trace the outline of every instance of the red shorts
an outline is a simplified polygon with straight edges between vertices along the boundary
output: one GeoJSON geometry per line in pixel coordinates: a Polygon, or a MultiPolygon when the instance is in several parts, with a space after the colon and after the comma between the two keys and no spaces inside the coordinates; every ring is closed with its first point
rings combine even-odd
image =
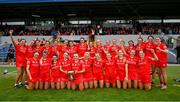
{"type": "Polygon", "coordinates": [[[138,73],[138,82],[140,83],[147,84],[151,83],[151,81],[150,74],[146,73],[148,74],[144,74],[140,73],[139,75],[138,73]]]}
{"type": "Polygon", "coordinates": [[[42,82],[49,82],[51,78],[50,77],[50,72],[40,72],[39,77],[39,81],[42,82]]]}
{"type": "Polygon", "coordinates": [[[83,83],[83,74],[76,74],[74,75],[75,79],[76,80],[71,81],[74,82],[75,84],[79,84],[83,83]]]}
{"type": "Polygon", "coordinates": [[[52,72],[51,78],[51,82],[60,82],[61,81],[60,78],[60,73],[56,72],[52,72]]]}
{"type": "Polygon", "coordinates": [[[70,81],[69,76],[68,74],[62,73],[60,76],[62,82],[66,82],[70,81]]]}
{"type": "Polygon", "coordinates": [[[119,80],[124,80],[125,78],[125,72],[123,71],[117,71],[117,74],[116,79],[119,80]]]}
{"type": "Polygon", "coordinates": [[[130,71],[129,69],[128,74],[128,80],[138,80],[138,76],[136,71],[130,71]]]}
{"type": "Polygon", "coordinates": [[[26,68],[26,60],[22,61],[16,61],[16,67],[23,68],[21,67],[26,68]]]}
{"type": "Polygon", "coordinates": [[[33,82],[38,82],[38,73],[32,73],[31,75],[32,79],[30,79],[28,75],[27,80],[29,82],[35,83],[33,82]]]}
{"type": "Polygon", "coordinates": [[[150,61],[150,65],[156,65],[156,61],[150,61]]]}
{"type": "Polygon", "coordinates": [[[104,80],[104,77],[102,72],[97,72],[99,73],[94,73],[93,76],[94,80],[104,80]]]}
{"type": "Polygon", "coordinates": [[[167,62],[163,61],[157,61],[156,63],[156,67],[161,68],[166,68],[167,66],[167,62]]]}
{"type": "Polygon", "coordinates": [[[84,82],[94,81],[93,80],[93,73],[84,73],[83,76],[84,82]]]}
{"type": "Polygon", "coordinates": [[[106,73],[104,77],[104,81],[108,83],[115,83],[116,81],[116,73],[106,73]]]}

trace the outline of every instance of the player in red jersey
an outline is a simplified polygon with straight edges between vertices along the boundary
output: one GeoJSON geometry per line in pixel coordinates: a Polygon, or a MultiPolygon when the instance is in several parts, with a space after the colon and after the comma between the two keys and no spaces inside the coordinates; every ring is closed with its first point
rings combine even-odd
{"type": "Polygon", "coordinates": [[[59,62],[61,63],[60,68],[61,73],[62,71],[61,76],[61,89],[64,89],[66,86],[67,84],[67,88],[70,89],[71,89],[71,85],[70,80],[68,73],[69,70],[70,72],[72,68],[71,67],[71,59],[70,61],[69,56],[67,52],[65,52],[63,56],[65,57],[59,62]]]}
{"type": "Polygon", "coordinates": [[[107,58],[105,61],[104,67],[105,71],[105,76],[104,80],[107,88],[109,88],[112,83],[113,88],[114,87],[116,86],[116,69],[115,62],[112,57],[110,53],[108,53],[106,54],[107,58]]]}
{"type": "Polygon", "coordinates": [[[103,46],[102,45],[100,40],[98,39],[97,38],[96,44],[95,48],[96,46],[96,53],[97,51],[104,60],[106,57],[104,54],[103,46]]]}
{"type": "Polygon", "coordinates": [[[121,88],[126,89],[127,88],[128,74],[128,70],[126,60],[126,58],[122,50],[119,50],[118,54],[119,55],[115,57],[116,68],[117,76],[117,88],[121,88]],[[121,86],[122,85],[124,86],[121,86]]]}
{"type": "Polygon", "coordinates": [[[73,58],[73,54],[76,53],[77,53],[77,48],[74,44],[73,41],[69,41],[69,47],[68,51],[70,58],[73,58]]]}
{"type": "Polygon", "coordinates": [[[89,88],[93,88],[93,79],[92,64],[92,60],[90,58],[90,53],[89,52],[85,52],[84,57],[81,61],[83,62],[81,62],[82,64],[82,68],[86,70],[85,71],[83,74],[84,82],[84,86],[86,89],[89,88]]]}
{"type": "Polygon", "coordinates": [[[133,41],[131,40],[128,41],[128,46],[126,48],[127,56],[129,56],[131,51],[131,50],[135,50],[136,48],[133,41]]]}
{"type": "Polygon", "coordinates": [[[47,57],[50,58],[52,58],[52,48],[49,41],[46,41],[45,45],[44,46],[44,50],[42,51],[47,51],[48,53],[47,57]]]}
{"type": "Polygon", "coordinates": [[[15,42],[12,36],[13,32],[13,30],[10,30],[9,33],[10,33],[10,37],[14,46],[16,50],[16,67],[18,72],[17,73],[16,79],[15,82],[15,87],[19,87],[22,86],[23,75],[25,71],[26,63],[26,56],[25,58],[26,54],[25,56],[26,52],[26,44],[25,46],[26,42],[24,39],[22,40],[18,43],[15,42]]]}
{"type": "Polygon", "coordinates": [[[79,57],[83,57],[85,52],[88,50],[88,46],[85,42],[85,39],[84,38],[80,38],[80,44],[77,45],[79,57]]]}
{"type": "Polygon", "coordinates": [[[110,53],[112,57],[115,57],[117,55],[117,51],[121,48],[115,43],[118,42],[114,39],[113,38],[112,43],[110,50],[110,53]]]}
{"type": "Polygon", "coordinates": [[[137,69],[138,75],[138,85],[140,89],[146,88],[144,89],[147,91],[149,91],[151,88],[151,84],[150,69],[150,61],[153,61],[158,60],[158,59],[155,53],[154,49],[151,49],[151,53],[153,53],[153,57],[147,56],[146,57],[143,51],[139,51],[139,57],[137,65],[138,63],[138,71],[137,69]]]}
{"type": "Polygon", "coordinates": [[[134,89],[135,88],[139,87],[138,86],[137,79],[138,81],[138,77],[137,74],[138,76],[137,71],[137,58],[135,56],[136,53],[135,50],[131,50],[130,55],[127,59],[128,73],[128,88],[131,88],[132,86],[132,80],[133,82],[134,89]]]}
{"type": "MultiPolygon", "coordinates": [[[[153,57],[154,56],[151,50],[153,49],[154,51],[155,49],[154,37],[152,36],[148,36],[148,42],[145,43],[145,55],[149,57],[153,57]]],[[[155,61],[151,60],[150,62],[152,75],[152,84],[154,82],[155,78],[155,72],[156,74],[155,67],[155,61]]]]}
{"type": "Polygon", "coordinates": [[[103,76],[104,68],[104,62],[101,57],[99,53],[96,53],[95,56],[95,60],[93,62],[93,70],[94,84],[94,88],[97,88],[98,86],[98,81],[100,85],[100,88],[103,88],[104,86],[104,74],[103,76]]]}
{"type": "Polygon", "coordinates": [[[42,55],[44,47],[42,45],[41,47],[41,42],[38,40],[35,41],[35,46],[34,50],[38,52],[39,54],[39,60],[42,56],[42,55]]]}
{"type": "Polygon", "coordinates": [[[52,58],[52,62],[50,71],[51,81],[51,88],[53,89],[57,88],[55,89],[60,89],[61,88],[60,83],[61,82],[60,78],[61,80],[60,76],[61,72],[60,71],[60,62],[58,60],[58,56],[57,55],[53,55],[52,58]]]}
{"type": "Polygon", "coordinates": [[[31,59],[29,58],[33,58],[34,54],[34,43],[35,43],[33,39],[32,41],[30,41],[29,45],[26,46],[26,60],[31,59]]]}
{"type": "Polygon", "coordinates": [[[139,51],[145,51],[145,45],[143,41],[143,38],[139,37],[138,39],[138,43],[136,45],[136,57],[139,57],[139,51]]]}
{"type": "Polygon", "coordinates": [[[68,39],[64,40],[64,43],[65,44],[61,45],[59,51],[60,49],[60,57],[58,58],[63,59],[63,54],[69,50],[68,44],[68,40],[66,40],[68,39]]]}
{"type": "Polygon", "coordinates": [[[28,76],[27,80],[28,82],[28,86],[25,87],[29,90],[35,89],[38,89],[38,84],[39,84],[38,80],[39,72],[39,59],[38,58],[39,54],[40,53],[36,52],[34,53],[34,57],[29,59],[27,62],[27,66],[26,69],[28,76]]]}
{"type": "Polygon", "coordinates": [[[106,57],[106,53],[110,52],[111,49],[110,40],[106,40],[106,43],[103,47],[104,52],[103,56],[105,56],[102,58],[106,57]]]}
{"type": "Polygon", "coordinates": [[[41,59],[40,60],[40,67],[39,80],[40,84],[39,82],[39,88],[42,89],[48,89],[49,87],[50,82],[49,84],[50,81],[50,72],[51,64],[51,60],[52,59],[48,58],[48,52],[47,51],[43,51],[43,54],[41,59]]]}
{"type": "Polygon", "coordinates": [[[82,68],[82,64],[79,59],[79,57],[77,53],[75,53],[73,57],[72,64],[71,62],[72,68],[73,73],[74,71],[74,76],[75,80],[72,80],[71,83],[72,88],[74,91],[77,87],[78,86],[80,91],[83,91],[84,90],[83,79],[83,73],[86,71],[84,70],[86,69],[82,68]]]}
{"type": "Polygon", "coordinates": [[[96,49],[93,42],[89,42],[88,48],[88,52],[90,52],[90,57],[95,57],[96,49]]]}
{"type": "Polygon", "coordinates": [[[167,76],[166,72],[167,62],[167,52],[168,54],[167,46],[162,42],[161,41],[161,40],[158,36],[156,39],[157,46],[155,48],[156,53],[159,60],[157,61],[156,65],[158,69],[158,73],[160,81],[161,87],[161,89],[166,89],[167,87],[167,76]]]}
{"type": "Polygon", "coordinates": [[[60,47],[57,40],[55,40],[53,44],[51,50],[52,48],[51,52],[52,50],[51,55],[51,56],[56,54],[59,58],[60,51],[59,53],[59,51],[60,47]]]}

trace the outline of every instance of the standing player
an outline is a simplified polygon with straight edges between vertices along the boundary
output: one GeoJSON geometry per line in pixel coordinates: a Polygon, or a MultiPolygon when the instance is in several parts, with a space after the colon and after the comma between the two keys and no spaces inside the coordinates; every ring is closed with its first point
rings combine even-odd
{"type": "Polygon", "coordinates": [[[157,56],[159,60],[157,61],[156,65],[158,68],[158,72],[160,81],[161,89],[166,89],[167,87],[167,76],[166,72],[167,62],[167,52],[168,54],[167,46],[162,42],[161,41],[161,40],[158,36],[156,39],[157,46],[155,48],[157,56]]]}
{"type": "Polygon", "coordinates": [[[50,72],[51,64],[51,60],[52,59],[48,58],[48,52],[47,51],[43,51],[43,54],[41,59],[40,60],[40,69],[39,76],[39,80],[40,84],[39,82],[39,88],[42,89],[48,89],[49,87],[50,82],[49,84],[50,81],[50,72]]]}
{"type": "Polygon", "coordinates": [[[112,57],[110,53],[108,53],[106,54],[107,58],[105,61],[104,67],[105,69],[105,79],[104,77],[105,83],[107,88],[109,88],[112,83],[113,88],[114,87],[116,86],[116,71],[115,62],[112,57]]]}
{"type": "Polygon", "coordinates": [[[102,58],[105,59],[106,57],[104,54],[103,47],[100,40],[98,39],[97,38],[96,45],[96,52],[99,53],[102,58]]]}
{"type": "Polygon", "coordinates": [[[98,86],[98,82],[100,84],[100,88],[103,88],[104,86],[104,74],[103,76],[104,70],[104,62],[101,57],[99,53],[96,53],[95,55],[95,59],[93,63],[93,70],[94,84],[94,88],[97,88],[98,86]]]}
{"type": "Polygon", "coordinates": [[[41,47],[41,42],[38,40],[35,41],[35,46],[34,50],[38,52],[39,54],[39,60],[42,56],[42,55],[44,47],[42,45],[41,47]]]}
{"type": "Polygon", "coordinates": [[[131,56],[127,57],[127,61],[128,71],[128,88],[131,88],[132,86],[132,81],[133,83],[134,88],[137,88],[138,86],[137,79],[138,81],[137,70],[137,58],[135,56],[136,53],[135,50],[131,50],[130,55],[131,56]]]}
{"type": "Polygon", "coordinates": [[[136,57],[139,57],[139,51],[145,51],[145,45],[143,41],[143,38],[139,37],[138,40],[138,42],[136,46],[136,57]]]}
{"type": "MultiPolygon", "coordinates": [[[[155,48],[154,37],[152,36],[148,36],[148,42],[145,43],[146,47],[145,45],[145,55],[149,57],[154,57],[154,56],[151,50],[155,50],[155,48]]],[[[152,75],[152,85],[155,79],[155,72],[156,74],[155,67],[155,61],[151,60],[150,63],[152,75]]]]}
{"type": "Polygon", "coordinates": [[[74,44],[73,41],[69,41],[69,47],[68,51],[70,58],[73,58],[74,53],[77,53],[77,48],[74,44]]]}
{"type": "Polygon", "coordinates": [[[117,55],[115,59],[116,65],[117,79],[117,88],[121,88],[126,89],[127,88],[128,74],[128,70],[126,60],[126,56],[125,58],[124,54],[122,50],[119,50],[118,55],[118,57],[117,55]],[[122,85],[124,86],[121,86],[122,85]]]}
{"type": "Polygon", "coordinates": [[[13,30],[10,30],[9,33],[10,33],[10,37],[16,50],[16,67],[18,72],[17,73],[17,74],[15,82],[15,87],[18,87],[22,86],[23,75],[25,71],[26,63],[26,56],[25,58],[26,54],[25,56],[26,52],[26,44],[25,46],[26,41],[24,39],[22,40],[18,43],[15,42],[12,36],[13,32],[13,30]]]}
{"type": "Polygon", "coordinates": [[[78,53],[80,58],[84,56],[84,54],[88,49],[88,47],[86,43],[85,44],[85,40],[82,36],[82,38],[80,38],[80,44],[77,45],[78,51],[78,53]]]}
{"type": "Polygon", "coordinates": [[[51,55],[51,56],[56,54],[59,58],[60,53],[59,52],[60,47],[57,40],[55,40],[53,44],[51,50],[52,48],[51,52],[52,50],[51,55]]]}
{"type": "Polygon", "coordinates": [[[71,86],[69,85],[71,85],[69,76],[68,75],[68,71],[71,71],[71,59],[70,61],[69,56],[67,52],[65,52],[63,56],[65,57],[61,60],[60,61],[61,65],[60,66],[60,71],[62,72],[61,75],[61,89],[64,89],[67,84],[67,88],[70,89],[71,89],[71,86]]]}
{"type": "Polygon", "coordinates": [[[52,62],[50,71],[51,81],[51,88],[53,89],[57,88],[55,89],[60,89],[61,88],[60,83],[61,79],[60,81],[60,73],[61,75],[60,68],[60,61],[59,63],[57,55],[53,55],[52,58],[52,62]]]}
{"type": "Polygon", "coordinates": [[[96,49],[93,42],[89,42],[88,48],[88,52],[90,52],[90,57],[93,57],[91,58],[95,57],[96,49]]]}
{"type": "Polygon", "coordinates": [[[82,61],[82,68],[86,70],[85,71],[83,74],[84,82],[84,86],[86,89],[89,88],[93,88],[93,79],[92,64],[92,60],[90,58],[90,53],[89,52],[85,52],[84,57],[82,61]]]}
{"type": "Polygon", "coordinates": [[[113,38],[112,43],[110,50],[110,53],[113,58],[117,55],[117,51],[121,48],[116,44],[116,40],[114,39],[113,38]]]}
{"type": "Polygon", "coordinates": [[[77,53],[75,53],[73,57],[72,64],[71,62],[72,67],[72,71],[74,71],[74,76],[75,80],[71,81],[73,83],[71,83],[73,91],[74,90],[77,88],[78,85],[80,91],[83,91],[84,90],[83,79],[83,74],[85,71],[86,70],[82,68],[82,64],[79,59],[79,57],[77,53]]]}
{"type": "Polygon", "coordinates": [[[127,56],[129,56],[131,51],[131,50],[135,50],[137,48],[134,46],[134,42],[131,40],[128,41],[128,46],[126,48],[127,56]]]}
{"type": "Polygon", "coordinates": [[[35,56],[27,61],[27,65],[26,69],[28,76],[27,80],[28,82],[28,86],[25,87],[29,90],[35,89],[38,89],[38,84],[39,84],[38,80],[39,74],[39,58],[38,60],[39,53],[37,52],[35,52],[34,55],[35,56]]]}
{"type": "Polygon", "coordinates": [[[49,41],[46,41],[45,45],[44,46],[44,50],[42,51],[47,51],[48,53],[47,57],[50,58],[52,58],[52,48],[49,41]]]}
{"type": "Polygon", "coordinates": [[[60,46],[60,50],[59,48],[60,52],[60,54],[59,58],[62,59],[63,59],[63,54],[69,50],[68,44],[68,40],[66,40],[68,39],[64,40],[64,44],[60,46]]]}
{"type": "Polygon", "coordinates": [[[139,51],[138,67],[138,84],[140,85],[138,85],[140,89],[143,89],[145,86],[145,90],[148,91],[151,89],[151,85],[150,70],[150,63],[148,62],[153,61],[158,60],[158,59],[155,53],[154,49],[151,49],[151,53],[153,53],[153,57],[147,56],[146,57],[143,51],[139,51]]]}

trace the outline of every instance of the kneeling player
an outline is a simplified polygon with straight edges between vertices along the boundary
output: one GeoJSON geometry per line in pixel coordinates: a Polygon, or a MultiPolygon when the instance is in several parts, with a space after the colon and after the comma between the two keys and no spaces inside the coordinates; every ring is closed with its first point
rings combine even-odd
{"type": "Polygon", "coordinates": [[[74,91],[77,87],[78,86],[80,91],[83,91],[84,90],[83,79],[83,74],[85,71],[86,70],[82,68],[82,64],[79,59],[79,57],[77,53],[76,52],[73,56],[73,60],[71,64],[72,64],[72,70],[74,73],[74,77],[75,79],[71,81],[72,88],[74,91]]]}
{"type": "Polygon", "coordinates": [[[57,88],[55,89],[60,89],[61,85],[60,87],[60,63],[59,63],[57,55],[53,55],[52,58],[52,63],[50,72],[51,78],[51,88],[53,89],[57,88]]]}
{"type": "Polygon", "coordinates": [[[139,52],[138,67],[138,80],[139,88],[142,89],[143,89],[144,86],[146,91],[147,91],[151,89],[151,85],[150,70],[150,61],[153,61],[158,60],[158,59],[153,49],[151,50],[154,56],[154,58],[150,57],[146,57],[143,51],[141,51],[139,52]]]}
{"type": "Polygon", "coordinates": [[[39,59],[38,58],[39,54],[40,53],[36,52],[34,53],[34,57],[28,60],[27,63],[27,67],[26,68],[28,76],[27,80],[28,82],[28,86],[25,88],[29,89],[27,90],[38,89],[38,81],[39,67],[39,59]]]}
{"type": "Polygon", "coordinates": [[[100,85],[100,88],[103,88],[104,86],[104,77],[103,73],[104,69],[103,71],[104,67],[104,62],[101,57],[99,53],[96,53],[95,55],[95,59],[93,65],[93,71],[94,83],[94,87],[97,88],[98,86],[98,81],[100,85]]]}

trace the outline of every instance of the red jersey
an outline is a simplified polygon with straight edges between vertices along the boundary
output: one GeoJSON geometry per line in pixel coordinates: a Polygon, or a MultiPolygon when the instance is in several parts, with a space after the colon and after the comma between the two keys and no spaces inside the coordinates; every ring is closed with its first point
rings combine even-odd
{"type": "Polygon", "coordinates": [[[105,62],[104,66],[106,74],[111,74],[115,72],[116,71],[115,62],[114,60],[110,60],[109,62],[109,60],[105,60],[105,62]]]}
{"type": "Polygon", "coordinates": [[[71,62],[73,62],[69,59],[66,60],[64,59],[60,61],[61,66],[64,71],[69,71],[73,68],[71,68],[71,62]]]}
{"type": "Polygon", "coordinates": [[[92,73],[92,60],[88,59],[90,60],[81,60],[83,70],[84,69],[85,69],[85,73],[84,74],[92,73]]]}
{"type": "Polygon", "coordinates": [[[76,61],[72,61],[71,65],[72,63],[72,70],[75,71],[81,71],[82,69],[82,63],[80,61],[74,62],[76,61]]]}
{"type": "Polygon", "coordinates": [[[103,46],[99,45],[101,46],[96,46],[96,52],[98,52],[99,53],[101,57],[106,58],[105,54],[104,56],[103,46]]]}
{"type": "Polygon", "coordinates": [[[116,57],[115,60],[116,66],[116,70],[121,72],[125,72],[125,67],[126,61],[124,57],[121,59],[118,57],[116,57]]]}
{"type": "Polygon", "coordinates": [[[52,53],[51,51],[52,55],[53,55],[58,53],[60,48],[59,49],[59,45],[53,45],[51,49],[52,53]]]}
{"type": "Polygon", "coordinates": [[[77,48],[78,46],[78,53],[80,57],[83,57],[85,52],[89,49],[88,48],[87,44],[78,44],[77,48]]]}
{"type": "Polygon", "coordinates": [[[145,51],[145,44],[143,43],[141,44],[137,44],[136,47],[136,56],[139,57],[139,51],[145,51]]]}
{"type": "Polygon", "coordinates": [[[95,60],[93,64],[93,72],[94,74],[99,73],[103,73],[104,63],[104,61],[103,60],[97,61],[99,60],[95,60]]]}
{"type": "Polygon", "coordinates": [[[150,42],[146,42],[145,47],[145,54],[146,56],[153,57],[153,53],[151,51],[152,49],[155,50],[155,44],[150,42]]]}
{"type": "Polygon", "coordinates": [[[167,62],[167,53],[161,51],[156,48],[158,47],[163,50],[167,50],[167,46],[163,43],[162,43],[158,45],[157,44],[155,48],[156,54],[157,56],[159,61],[162,62],[167,62]]]}
{"type": "Polygon", "coordinates": [[[63,58],[64,53],[68,51],[69,49],[70,48],[66,45],[61,45],[59,51],[60,49],[60,58],[63,58]]]}
{"type": "Polygon", "coordinates": [[[16,62],[19,63],[24,62],[26,57],[25,58],[26,54],[26,48],[27,50],[26,46],[15,45],[17,46],[15,46],[16,52],[16,62]]]}
{"type": "Polygon", "coordinates": [[[93,57],[94,57],[96,52],[96,48],[93,46],[94,47],[90,47],[88,50],[89,53],[90,51],[90,56],[93,57]]]}
{"type": "Polygon", "coordinates": [[[72,58],[73,58],[73,54],[76,53],[77,53],[77,47],[75,46],[71,46],[73,47],[69,47],[68,52],[69,52],[69,56],[72,58]]]}
{"type": "Polygon", "coordinates": [[[51,66],[51,81],[54,82],[59,82],[60,80],[60,74],[61,76],[60,72],[61,74],[60,69],[60,64],[57,60],[57,62],[53,62],[51,66]]]}
{"type": "Polygon", "coordinates": [[[36,46],[34,50],[38,52],[39,54],[39,59],[40,57],[41,59],[42,55],[44,48],[43,46],[36,46]]]}
{"type": "Polygon", "coordinates": [[[48,53],[47,59],[48,58],[52,58],[52,47],[48,46],[49,47],[44,47],[44,50],[42,51],[47,51],[48,53]]]}
{"type": "Polygon", "coordinates": [[[128,46],[127,45],[126,50],[127,55],[130,55],[130,53],[132,50],[136,50],[136,47],[134,46],[128,46]]]}
{"type": "Polygon", "coordinates": [[[131,80],[137,80],[138,79],[137,68],[137,58],[134,57],[134,58],[129,57],[127,60],[128,68],[128,79],[131,80]]]}
{"type": "Polygon", "coordinates": [[[110,52],[113,57],[114,57],[118,54],[115,52],[117,51],[121,48],[117,45],[112,45],[110,49],[110,52]]]}
{"type": "Polygon", "coordinates": [[[138,66],[138,71],[137,69],[138,73],[149,74],[150,76],[150,65],[149,61],[150,61],[149,57],[145,57],[143,58],[139,58],[138,60],[138,64],[137,62],[138,66]]]}
{"type": "Polygon", "coordinates": [[[30,45],[26,46],[26,59],[33,58],[34,54],[34,47],[32,46],[28,46],[30,45]]]}
{"type": "Polygon", "coordinates": [[[50,71],[51,63],[52,63],[51,59],[47,58],[43,59],[42,58],[42,63],[40,63],[40,73],[45,73],[50,71]]]}
{"type": "Polygon", "coordinates": [[[32,58],[27,61],[27,65],[31,66],[30,67],[29,70],[31,74],[35,74],[39,73],[39,60],[34,58],[32,58]]]}

